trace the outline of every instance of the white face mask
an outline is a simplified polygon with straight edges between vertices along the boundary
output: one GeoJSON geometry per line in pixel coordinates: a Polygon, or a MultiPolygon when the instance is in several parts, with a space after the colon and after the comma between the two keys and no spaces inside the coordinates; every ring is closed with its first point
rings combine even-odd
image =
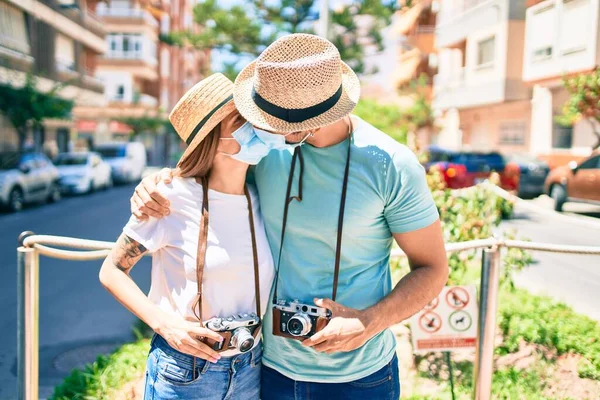
{"type": "Polygon", "coordinates": [[[235,154],[230,154],[221,152],[221,154],[229,156],[237,160],[254,166],[272,150],[279,150],[292,149],[304,143],[305,140],[314,134],[310,133],[299,143],[293,144],[287,144],[284,138],[290,134],[282,135],[274,134],[260,129],[254,128],[248,121],[232,134],[233,138],[219,138],[222,140],[236,140],[240,146],[240,151],[235,154]]]}

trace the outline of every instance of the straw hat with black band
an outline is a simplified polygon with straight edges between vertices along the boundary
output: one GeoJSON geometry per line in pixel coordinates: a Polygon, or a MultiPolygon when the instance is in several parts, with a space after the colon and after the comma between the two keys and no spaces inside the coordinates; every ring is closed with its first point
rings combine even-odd
{"type": "Polygon", "coordinates": [[[210,131],[226,117],[236,109],[233,100],[233,83],[221,73],[216,73],[199,82],[186,92],[170,113],[169,119],[178,134],[188,145],[179,162],[180,164],[193,152],[210,131]]]}
{"type": "Polygon", "coordinates": [[[333,123],[350,114],[360,98],[360,83],[354,72],[342,61],[338,50],[331,42],[318,36],[307,34],[293,34],[282,37],[266,48],[258,58],[243,69],[235,80],[234,101],[241,115],[256,127],[270,131],[284,133],[305,131],[319,128],[333,123]]]}

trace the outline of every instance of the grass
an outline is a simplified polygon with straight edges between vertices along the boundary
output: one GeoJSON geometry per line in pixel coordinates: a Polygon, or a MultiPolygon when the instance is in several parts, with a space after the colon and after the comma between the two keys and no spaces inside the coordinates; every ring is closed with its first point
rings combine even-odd
{"type": "Polygon", "coordinates": [[[134,331],[137,337],[136,341],[122,346],[109,355],[101,355],[92,363],[87,365],[83,370],[75,369],[60,385],[56,387],[50,400],[114,400],[114,393],[129,382],[143,374],[150,346],[150,341],[147,336],[147,331],[143,324],[136,324],[134,331]]]}

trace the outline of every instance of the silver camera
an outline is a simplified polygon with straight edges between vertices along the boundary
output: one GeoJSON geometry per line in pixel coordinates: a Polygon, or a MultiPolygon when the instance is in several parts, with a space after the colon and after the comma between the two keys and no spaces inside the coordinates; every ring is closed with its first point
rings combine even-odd
{"type": "Polygon", "coordinates": [[[289,302],[285,300],[278,300],[274,307],[274,319],[277,323],[277,326],[274,325],[274,334],[280,336],[290,335],[296,338],[306,338],[310,337],[325,327],[331,318],[331,311],[325,308],[314,305],[304,304],[296,300],[289,302]]]}
{"type": "MultiPolygon", "coordinates": [[[[226,318],[216,317],[206,321],[205,326],[210,329],[216,332],[231,332],[231,338],[229,341],[225,340],[222,342],[212,342],[208,344],[216,351],[224,351],[230,349],[238,349],[240,352],[244,353],[252,349],[255,342],[253,335],[260,325],[260,318],[254,313],[248,314],[240,314],[232,316],[226,318]]],[[[222,335],[225,339],[227,337],[222,335]]]]}

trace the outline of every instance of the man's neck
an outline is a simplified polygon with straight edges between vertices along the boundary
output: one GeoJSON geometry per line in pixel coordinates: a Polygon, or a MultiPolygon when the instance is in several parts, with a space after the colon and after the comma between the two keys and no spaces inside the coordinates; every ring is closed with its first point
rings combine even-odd
{"type": "MultiPolygon", "coordinates": [[[[322,148],[332,146],[342,142],[348,138],[350,127],[350,120],[351,116],[348,116],[334,123],[321,128],[314,134],[314,137],[307,139],[307,143],[315,147],[322,148]]],[[[351,124],[355,124],[354,120],[351,124]]]]}
{"type": "Polygon", "coordinates": [[[217,165],[216,162],[211,171],[209,178],[209,188],[216,191],[227,194],[232,194],[237,195],[244,194],[244,188],[246,180],[246,175],[248,167],[247,165],[238,165],[233,168],[229,165],[217,165]]]}

